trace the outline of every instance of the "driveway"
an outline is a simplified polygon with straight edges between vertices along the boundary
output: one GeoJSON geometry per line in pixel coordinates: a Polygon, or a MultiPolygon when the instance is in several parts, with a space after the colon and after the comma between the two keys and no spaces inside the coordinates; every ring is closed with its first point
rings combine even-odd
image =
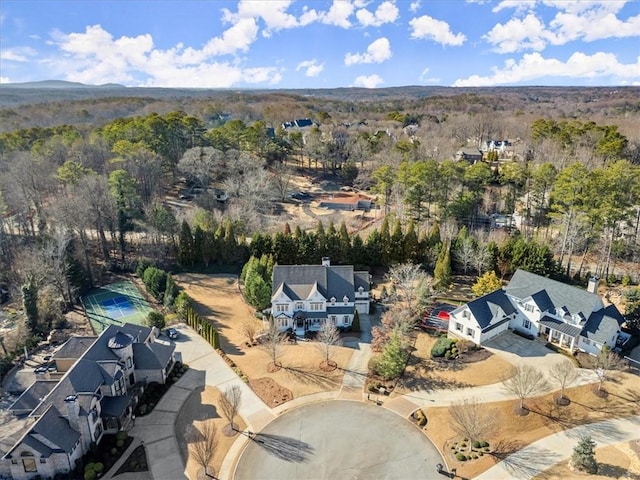
{"type": "Polygon", "coordinates": [[[234,476],[234,480],[309,479],[338,479],[343,478],[374,479],[392,479],[431,478],[435,473],[437,463],[445,463],[436,448],[420,430],[408,421],[381,407],[370,404],[348,401],[332,401],[311,404],[289,411],[272,422],[253,438],[242,454],[234,476]]]}

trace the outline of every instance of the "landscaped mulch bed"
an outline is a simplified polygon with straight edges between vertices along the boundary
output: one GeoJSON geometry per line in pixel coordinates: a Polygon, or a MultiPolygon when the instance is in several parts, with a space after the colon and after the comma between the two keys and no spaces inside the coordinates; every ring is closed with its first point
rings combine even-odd
{"type": "Polygon", "coordinates": [[[272,408],[280,405],[293,399],[293,395],[291,391],[283,387],[272,379],[267,377],[249,381],[249,385],[265,404],[272,408]]]}
{"type": "Polygon", "coordinates": [[[117,475],[128,472],[135,473],[149,471],[148,467],[146,453],[145,449],[143,445],[138,445],[140,446],[136,447],[127,459],[118,470],[115,475],[117,475]]]}

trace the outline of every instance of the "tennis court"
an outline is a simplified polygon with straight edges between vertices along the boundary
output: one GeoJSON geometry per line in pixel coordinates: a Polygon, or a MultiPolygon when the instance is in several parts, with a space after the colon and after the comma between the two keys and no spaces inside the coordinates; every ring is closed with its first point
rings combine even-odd
{"type": "Polygon", "coordinates": [[[111,284],[94,290],[83,298],[84,307],[90,322],[96,334],[100,334],[109,324],[120,325],[127,323],[144,325],[148,313],[154,309],[141,294],[133,283],[128,281],[124,281],[111,284]]]}

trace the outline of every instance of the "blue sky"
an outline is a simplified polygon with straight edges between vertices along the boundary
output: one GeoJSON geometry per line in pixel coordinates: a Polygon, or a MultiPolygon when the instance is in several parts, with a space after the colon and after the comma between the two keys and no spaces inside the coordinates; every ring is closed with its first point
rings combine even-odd
{"type": "Polygon", "coordinates": [[[124,0],[116,1],[2,0],[0,7],[0,81],[4,83],[57,79],[93,84],[116,83],[130,86],[221,88],[327,88],[357,86],[370,88],[411,85],[474,86],[515,85],[640,85],[640,2],[609,0],[328,0],[245,0],[235,1],[179,0],[124,0]]]}

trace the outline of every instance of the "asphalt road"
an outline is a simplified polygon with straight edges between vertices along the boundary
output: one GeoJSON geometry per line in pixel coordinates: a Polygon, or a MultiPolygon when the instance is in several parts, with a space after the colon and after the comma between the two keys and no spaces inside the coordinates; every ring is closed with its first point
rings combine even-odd
{"type": "Polygon", "coordinates": [[[306,405],[286,413],[269,424],[249,442],[240,459],[234,476],[234,480],[342,479],[401,479],[426,478],[435,473],[437,463],[444,463],[438,451],[424,434],[407,420],[380,406],[349,401],[331,401],[306,405]]]}

